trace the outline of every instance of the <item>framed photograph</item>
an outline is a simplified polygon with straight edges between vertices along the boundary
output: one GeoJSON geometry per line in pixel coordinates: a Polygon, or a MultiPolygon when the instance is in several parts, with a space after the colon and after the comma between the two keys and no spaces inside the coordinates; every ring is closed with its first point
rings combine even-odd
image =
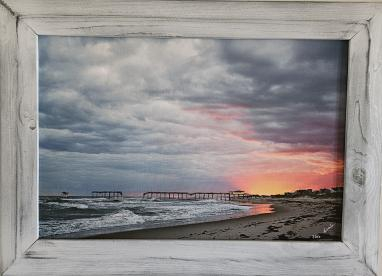
{"type": "Polygon", "coordinates": [[[245,1],[84,1],[7,0],[0,3],[0,120],[0,275],[7,275],[261,275],[381,275],[380,238],[382,131],[382,5],[376,1],[301,2],[245,1]]]}
{"type": "Polygon", "coordinates": [[[249,40],[177,38],[109,38],[40,36],[39,44],[39,238],[99,238],[267,240],[302,240],[341,241],[342,218],[348,42],[341,40],[249,40]]]}

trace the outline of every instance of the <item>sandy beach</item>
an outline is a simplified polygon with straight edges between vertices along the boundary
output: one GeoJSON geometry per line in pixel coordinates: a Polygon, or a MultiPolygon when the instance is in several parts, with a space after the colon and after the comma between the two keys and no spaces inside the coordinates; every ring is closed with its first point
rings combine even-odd
{"type": "Polygon", "coordinates": [[[338,199],[294,198],[296,199],[277,199],[257,200],[251,203],[271,203],[274,210],[272,214],[265,214],[218,221],[177,226],[119,232],[115,233],[94,235],[86,238],[109,239],[191,239],[244,240],[323,240],[327,241],[340,240],[341,236],[342,201],[338,199]]]}

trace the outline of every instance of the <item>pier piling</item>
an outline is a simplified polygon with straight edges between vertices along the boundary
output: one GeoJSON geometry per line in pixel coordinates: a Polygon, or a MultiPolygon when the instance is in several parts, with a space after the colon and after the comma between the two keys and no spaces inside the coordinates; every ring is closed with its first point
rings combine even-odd
{"type": "Polygon", "coordinates": [[[147,192],[143,193],[143,198],[149,199],[156,198],[160,199],[177,200],[193,200],[214,199],[224,201],[229,201],[233,199],[234,199],[231,195],[230,193],[208,192],[197,192],[193,193],[183,192],[157,192],[149,191],[151,192],[147,192]]]}
{"type": "Polygon", "coordinates": [[[92,191],[92,198],[101,198],[114,199],[121,200],[123,197],[123,193],[120,191],[92,191]]]}

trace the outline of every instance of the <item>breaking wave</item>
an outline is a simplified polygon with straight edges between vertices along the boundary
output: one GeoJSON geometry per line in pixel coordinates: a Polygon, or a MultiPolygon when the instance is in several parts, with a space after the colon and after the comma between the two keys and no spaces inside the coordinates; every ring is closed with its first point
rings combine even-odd
{"type": "Polygon", "coordinates": [[[245,206],[211,199],[196,201],[181,201],[171,200],[167,201],[143,199],[139,198],[126,198],[122,201],[116,202],[105,199],[95,198],[76,198],[62,199],[58,198],[40,197],[40,237],[43,237],[89,231],[119,227],[125,230],[132,229],[138,229],[162,226],[183,224],[207,221],[247,215],[253,214],[253,206],[245,206]]]}

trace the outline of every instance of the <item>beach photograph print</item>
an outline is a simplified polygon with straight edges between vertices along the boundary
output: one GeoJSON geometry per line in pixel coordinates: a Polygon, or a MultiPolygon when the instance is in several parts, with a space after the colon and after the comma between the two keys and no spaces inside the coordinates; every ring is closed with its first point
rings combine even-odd
{"type": "Polygon", "coordinates": [[[107,38],[39,36],[39,238],[76,239],[172,239],[337,241],[341,240],[344,175],[344,155],[348,42],[332,40],[267,40],[160,38],[107,38]]]}

